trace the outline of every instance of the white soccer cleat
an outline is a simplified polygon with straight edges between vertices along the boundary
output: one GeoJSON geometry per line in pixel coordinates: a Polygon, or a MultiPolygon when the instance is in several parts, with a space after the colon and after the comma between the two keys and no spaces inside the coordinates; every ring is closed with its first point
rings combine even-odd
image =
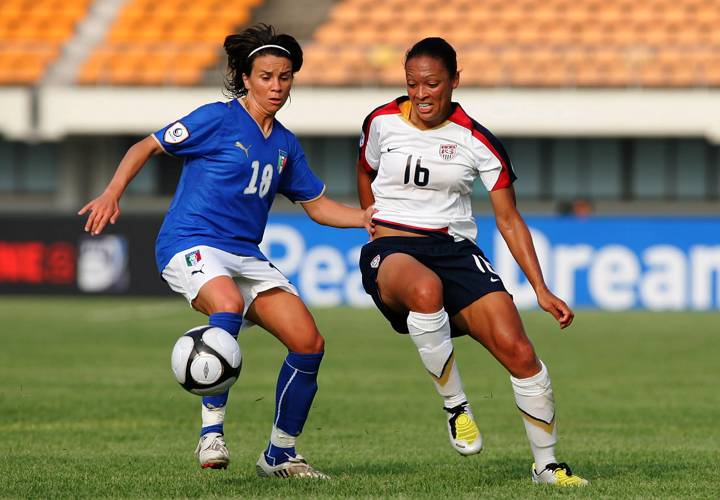
{"type": "Polygon", "coordinates": [[[534,484],[549,484],[561,487],[576,487],[589,485],[589,481],[577,475],[573,475],[568,465],[564,463],[551,463],[544,468],[540,473],[536,473],[535,464],[532,465],[532,479],[534,484]]]}
{"type": "Polygon", "coordinates": [[[267,461],[264,452],[261,453],[256,465],[257,474],[261,477],[294,478],[306,478],[328,480],[329,476],[315,469],[307,463],[305,459],[299,454],[285,462],[275,466],[271,466],[267,461]]]}
{"type": "Polygon", "coordinates": [[[479,453],[482,449],[482,436],[476,424],[471,410],[467,402],[465,402],[453,408],[443,408],[448,414],[447,426],[451,444],[455,450],[463,456],[467,456],[479,453]]]}
{"type": "Polygon", "coordinates": [[[226,469],[230,461],[229,454],[225,444],[223,435],[218,433],[209,433],[202,436],[195,451],[197,457],[202,468],[222,469],[226,469]]]}

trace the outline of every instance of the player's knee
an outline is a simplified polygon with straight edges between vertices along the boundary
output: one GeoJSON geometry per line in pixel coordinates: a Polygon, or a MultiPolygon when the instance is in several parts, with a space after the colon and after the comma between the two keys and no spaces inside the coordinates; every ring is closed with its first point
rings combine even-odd
{"type": "Polygon", "coordinates": [[[437,279],[423,279],[415,282],[410,286],[408,301],[408,309],[412,311],[424,313],[431,313],[439,310],[443,305],[443,292],[441,282],[437,279]]]}
{"type": "Polygon", "coordinates": [[[242,300],[227,299],[221,299],[223,300],[216,301],[213,305],[213,313],[226,312],[231,313],[242,314],[244,309],[244,305],[242,300]]]}
{"type": "Polygon", "coordinates": [[[303,354],[312,354],[324,352],[324,338],[319,332],[315,331],[314,333],[304,335],[300,335],[293,339],[289,347],[291,351],[303,354]]]}
{"type": "Polygon", "coordinates": [[[520,378],[526,378],[531,376],[538,372],[540,366],[533,347],[530,342],[516,342],[510,350],[511,366],[511,372],[520,378]]]}

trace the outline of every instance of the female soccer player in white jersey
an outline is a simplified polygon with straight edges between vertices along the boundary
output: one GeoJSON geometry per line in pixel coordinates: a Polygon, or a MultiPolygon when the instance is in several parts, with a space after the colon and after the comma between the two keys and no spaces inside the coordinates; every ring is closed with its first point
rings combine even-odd
{"type": "Polygon", "coordinates": [[[508,371],[535,461],[531,476],[536,483],[583,486],[587,481],[571,473],[569,466],[555,459],[556,428],[553,395],[548,372],[525,333],[517,309],[499,277],[475,242],[477,229],[472,215],[470,195],[474,181],[479,178],[489,192],[499,231],[536,292],[539,305],[554,316],[563,329],[572,323],[573,313],[563,301],[551,293],[544,282],[528,229],[516,207],[512,183],[516,178],[509,158],[500,142],[450,99],[459,82],[455,50],[442,38],[427,38],[414,45],[405,56],[407,95],[375,109],[363,122],[358,169],[358,189],[362,207],[374,206],[375,238],[363,247],[359,261],[365,289],[396,331],[409,334],[444,403],[451,445],[463,456],[481,452],[482,438],[465,395],[453,353],[452,336],[468,334],[487,348],[508,371]]]}
{"type": "MultiPolygon", "coordinates": [[[[276,407],[269,443],[256,464],[259,476],[327,478],[324,474],[312,468],[295,450],[296,437],[301,433],[317,389],[317,376],[324,349],[324,340],[293,285],[272,265],[259,249],[271,205],[277,192],[300,204],[314,221],[332,227],[370,227],[370,212],[344,206],[324,196],[324,184],[311,172],[297,138],[273,117],[289,97],[294,75],[302,65],[302,49],[292,36],[275,33],[273,27],[261,24],[227,37],[224,44],[228,57],[227,91],[236,99],[205,105],[130,147],[105,191],[81,209],[79,215],[90,212],[84,229],[97,236],[109,222],[115,223],[120,213],[119,200],[128,184],[152,155],[165,152],[185,159],[181,179],[156,241],[156,261],[162,277],[173,290],[183,295],[195,309],[209,316],[209,325],[220,327],[237,337],[243,318],[261,326],[280,340],[290,350],[280,369],[276,395],[276,407]]],[[[228,393],[202,398],[202,430],[196,453],[202,468],[226,468],[229,462],[223,426],[228,393]]]]}

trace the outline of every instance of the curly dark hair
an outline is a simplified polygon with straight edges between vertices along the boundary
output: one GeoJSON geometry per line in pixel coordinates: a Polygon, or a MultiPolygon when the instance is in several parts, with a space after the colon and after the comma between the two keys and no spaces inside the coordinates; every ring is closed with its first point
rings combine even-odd
{"type": "Polygon", "coordinates": [[[297,41],[293,36],[286,34],[276,34],[274,27],[267,24],[261,23],[247,28],[240,33],[227,36],[224,43],[224,48],[228,57],[228,65],[225,86],[226,91],[233,97],[241,97],[248,94],[241,75],[250,75],[254,61],[258,56],[270,54],[276,56],[288,58],[291,62],[293,75],[300,70],[303,62],[303,54],[302,49],[297,41]],[[249,56],[252,51],[264,45],[276,45],[282,47],[288,51],[273,47],[267,47],[249,56]]]}
{"type": "Polygon", "coordinates": [[[442,38],[438,37],[428,37],[418,42],[411,48],[407,51],[405,59],[405,66],[412,58],[424,55],[440,60],[443,64],[451,78],[454,78],[457,72],[457,62],[456,53],[453,47],[446,41],[442,38]]]}

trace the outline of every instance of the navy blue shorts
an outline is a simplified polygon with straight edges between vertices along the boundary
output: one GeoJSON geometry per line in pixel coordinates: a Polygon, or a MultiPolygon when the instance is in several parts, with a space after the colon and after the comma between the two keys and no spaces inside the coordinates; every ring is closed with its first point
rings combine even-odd
{"type": "MultiPolygon", "coordinates": [[[[473,243],[467,240],[456,242],[449,235],[438,234],[424,237],[414,237],[392,236],[379,238],[364,245],[361,251],[359,267],[361,271],[364,289],[372,298],[377,307],[390,322],[394,330],[400,333],[408,333],[407,322],[407,313],[399,313],[389,308],[382,302],[377,285],[377,272],[382,261],[391,254],[400,253],[410,255],[437,274],[443,284],[443,297],[444,307],[450,318],[487,293],[506,290],[502,281],[492,268],[482,251],[473,243]]],[[[466,334],[452,325],[452,336],[460,336],[466,334]]]]}

